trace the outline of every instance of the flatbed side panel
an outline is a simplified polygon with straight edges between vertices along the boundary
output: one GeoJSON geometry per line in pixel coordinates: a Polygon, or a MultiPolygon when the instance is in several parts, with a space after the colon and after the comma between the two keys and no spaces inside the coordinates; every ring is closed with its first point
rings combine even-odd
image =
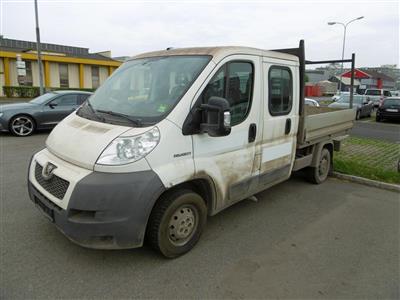
{"type": "Polygon", "coordinates": [[[341,110],[329,112],[318,114],[314,114],[305,116],[305,124],[304,128],[305,132],[305,136],[304,143],[310,143],[314,140],[324,137],[336,135],[338,133],[346,131],[352,128],[354,124],[355,119],[356,109],[344,109],[346,110],[341,110]]]}

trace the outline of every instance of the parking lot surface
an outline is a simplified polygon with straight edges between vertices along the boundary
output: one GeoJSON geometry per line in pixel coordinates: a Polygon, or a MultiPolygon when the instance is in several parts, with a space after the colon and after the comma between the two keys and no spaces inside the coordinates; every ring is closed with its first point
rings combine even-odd
{"type": "Polygon", "coordinates": [[[209,219],[205,233],[193,251],[177,259],[167,260],[147,248],[128,250],[102,251],[82,248],[70,242],[51,224],[45,219],[28,198],[26,187],[27,168],[31,154],[43,148],[47,133],[42,133],[26,138],[16,138],[9,135],[0,135],[0,173],[1,235],[0,298],[109,298],[298,298],[309,299],[366,298],[399,299],[400,198],[397,193],[332,179],[321,185],[310,185],[299,175],[286,182],[258,194],[258,202],[246,200],[209,219]]]}

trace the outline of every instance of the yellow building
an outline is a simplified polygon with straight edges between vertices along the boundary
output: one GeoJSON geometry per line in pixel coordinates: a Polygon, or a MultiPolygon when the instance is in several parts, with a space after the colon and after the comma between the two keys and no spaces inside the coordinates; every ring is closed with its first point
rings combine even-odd
{"type": "MultiPolygon", "coordinates": [[[[53,44],[41,43],[41,47],[44,76],[44,85],[46,89],[56,88],[89,89],[94,89],[103,83],[106,79],[122,62],[111,58],[111,51],[95,53],[89,53],[89,49],[85,48],[53,44]]],[[[0,96],[4,96],[3,90],[3,86],[39,86],[39,71],[37,59],[36,43],[27,41],[7,39],[0,36],[0,96]],[[17,57],[23,61],[24,68],[23,75],[17,70],[17,57]]],[[[19,69],[22,64],[18,64],[19,69]]]]}

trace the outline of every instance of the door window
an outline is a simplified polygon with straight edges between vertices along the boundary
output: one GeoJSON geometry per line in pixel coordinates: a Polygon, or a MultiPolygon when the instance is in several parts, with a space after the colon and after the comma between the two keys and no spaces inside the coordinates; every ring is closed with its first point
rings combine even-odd
{"type": "Polygon", "coordinates": [[[58,106],[73,106],[77,105],[77,95],[73,94],[69,95],[64,95],[59,97],[52,101],[51,102],[52,104],[56,104],[58,106]]]}
{"type": "Polygon", "coordinates": [[[276,66],[272,66],[269,71],[268,86],[269,84],[269,111],[272,116],[286,115],[290,113],[292,107],[293,97],[293,90],[292,75],[290,69],[286,67],[276,66]]]}
{"type": "Polygon", "coordinates": [[[388,91],[384,91],[383,94],[384,92],[384,96],[390,97],[391,95],[392,94],[388,91]]]}
{"type": "Polygon", "coordinates": [[[210,97],[215,96],[224,98],[230,103],[231,121],[231,125],[233,126],[242,122],[247,116],[250,110],[251,104],[253,85],[253,65],[249,62],[234,61],[228,63],[221,67],[209,82],[202,94],[202,102],[207,104],[210,97]]]}

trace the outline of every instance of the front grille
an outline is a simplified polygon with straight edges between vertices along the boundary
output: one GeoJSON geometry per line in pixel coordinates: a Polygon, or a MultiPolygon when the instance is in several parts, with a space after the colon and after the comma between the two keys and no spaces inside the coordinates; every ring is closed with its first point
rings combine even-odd
{"type": "Polygon", "coordinates": [[[64,196],[69,186],[69,182],[59,177],[54,174],[49,180],[45,180],[42,175],[42,171],[43,167],[39,164],[36,161],[35,172],[35,177],[37,182],[47,191],[52,195],[57,198],[61,200],[64,196]]]}

